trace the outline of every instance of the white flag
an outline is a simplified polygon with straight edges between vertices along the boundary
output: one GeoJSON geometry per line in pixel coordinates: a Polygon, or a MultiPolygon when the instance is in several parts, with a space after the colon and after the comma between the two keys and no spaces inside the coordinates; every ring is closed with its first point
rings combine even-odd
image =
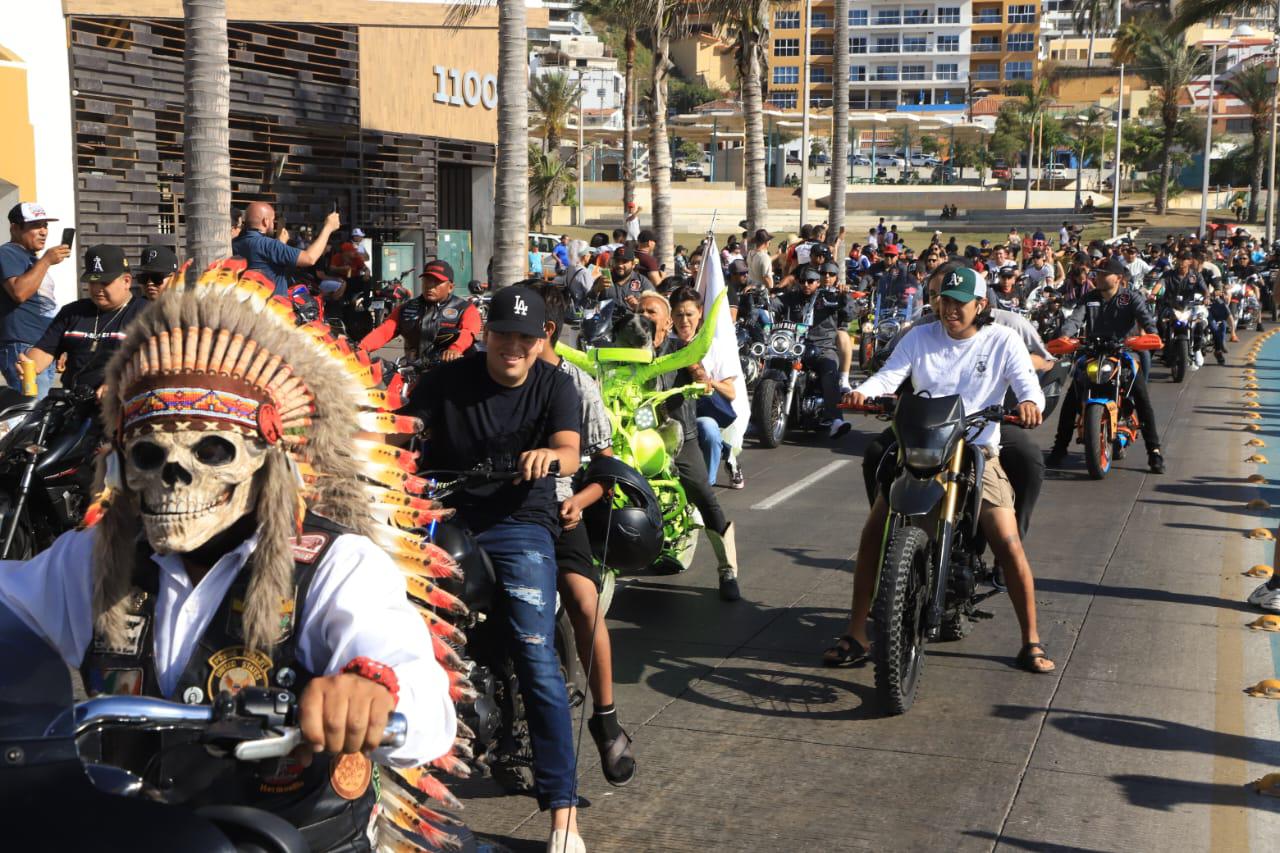
{"type": "MultiPolygon", "coordinates": [[[[749,420],[749,407],[745,382],[741,373],[735,325],[726,299],[717,316],[712,345],[712,350],[717,351],[723,362],[738,365],[734,408],[738,415],[737,420],[722,432],[723,441],[735,450],[740,450],[749,420]]],[[[713,237],[709,235],[704,250],[703,258],[696,287],[703,300],[703,316],[709,317],[712,306],[721,292],[726,290],[720,253],[713,237]]]]}

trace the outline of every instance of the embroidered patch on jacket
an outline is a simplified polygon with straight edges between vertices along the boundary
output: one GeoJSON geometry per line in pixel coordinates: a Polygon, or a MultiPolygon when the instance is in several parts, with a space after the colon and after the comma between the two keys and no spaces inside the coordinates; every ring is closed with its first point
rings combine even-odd
{"type": "Polygon", "coordinates": [[[290,544],[294,560],[305,564],[311,564],[317,559],[330,540],[328,534],[318,533],[307,533],[300,536],[291,538],[290,544]]]}
{"type": "Polygon", "coordinates": [[[372,771],[372,765],[369,759],[360,753],[338,755],[333,762],[331,772],[331,783],[334,790],[342,799],[355,800],[362,796],[369,787],[372,771]]]}
{"type": "Polygon", "coordinates": [[[141,696],[143,691],[143,670],[139,668],[107,668],[100,671],[100,677],[92,680],[98,682],[96,692],[111,695],[126,695],[141,696]]]}
{"type": "Polygon", "coordinates": [[[302,778],[305,768],[301,763],[291,757],[286,757],[262,763],[265,769],[259,779],[259,792],[267,794],[280,794],[291,793],[301,788],[304,783],[302,778]]]}
{"type": "Polygon", "coordinates": [[[125,616],[125,637],[122,643],[114,646],[108,643],[105,638],[95,633],[92,643],[92,652],[100,654],[104,654],[137,657],[141,654],[143,642],[149,617],[131,614],[125,616]]]}
{"type": "Polygon", "coordinates": [[[458,318],[460,312],[455,308],[444,308],[441,313],[443,318],[447,320],[454,320],[458,318]]]}
{"type": "MultiPolygon", "coordinates": [[[[281,599],[279,607],[279,620],[278,625],[280,632],[279,641],[283,641],[291,635],[294,623],[296,588],[293,596],[281,599]]],[[[228,635],[235,639],[244,640],[242,621],[245,605],[244,600],[238,597],[233,597],[230,604],[226,628],[228,635]]]]}
{"type": "Polygon", "coordinates": [[[208,659],[211,671],[207,685],[207,693],[211,698],[224,690],[234,694],[245,687],[254,686],[269,687],[268,674],[272,665],[272,659],[264,653],[241,646],[235,646],[220,650],[208,659]]]}

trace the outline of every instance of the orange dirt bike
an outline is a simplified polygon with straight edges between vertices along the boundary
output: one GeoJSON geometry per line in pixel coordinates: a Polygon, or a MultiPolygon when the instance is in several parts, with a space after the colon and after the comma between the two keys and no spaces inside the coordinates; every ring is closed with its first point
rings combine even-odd
{"type": "Polygon", "coordinates": [[[1128,446],[1134,443],[1141,426],[1130,397],[1135,382],[1143,381],[1135,352],[1161,349],[1162,343],[1158,334],[1145,334],[1123,339],[1092,337],[1083,339],[1058,337],[1046,345],[1054,356],[1074,355],[1073,381],[1080,406],[1077,427],[1080,442],[1084,445],[1087,470],[1093,479],[1103,479],[1109,471],[1113,460],[1122,459],[1128,446]]]}

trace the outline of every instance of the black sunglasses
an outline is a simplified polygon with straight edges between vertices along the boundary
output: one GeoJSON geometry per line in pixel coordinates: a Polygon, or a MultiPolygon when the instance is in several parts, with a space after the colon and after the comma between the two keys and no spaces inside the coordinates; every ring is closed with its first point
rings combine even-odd
{"type": "Polygon", "coordinates": [[[144,285],[152,284],[157,285],[162,284],[171,274],[151,272],[140,272],[137,276],[138,281],[144,285]]]}

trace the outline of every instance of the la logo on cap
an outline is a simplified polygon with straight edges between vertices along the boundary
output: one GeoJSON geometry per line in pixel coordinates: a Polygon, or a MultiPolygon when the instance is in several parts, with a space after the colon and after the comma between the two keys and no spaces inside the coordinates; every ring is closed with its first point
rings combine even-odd
{"type": "Polygon", "coordinates": [[[527,316],[528,310],[528,306],[521,296],[516,295],[513,309],[514,313],[520,316],[527,316]]]}

